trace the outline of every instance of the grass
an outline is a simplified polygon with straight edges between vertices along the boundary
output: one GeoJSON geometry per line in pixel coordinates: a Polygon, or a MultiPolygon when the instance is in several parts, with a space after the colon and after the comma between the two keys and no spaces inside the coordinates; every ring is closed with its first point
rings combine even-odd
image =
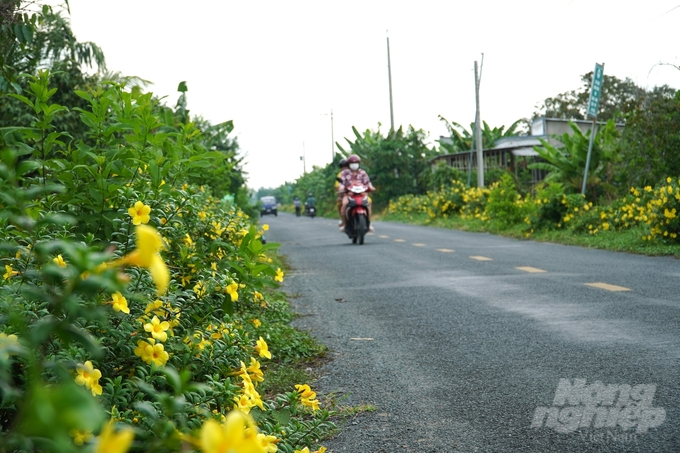
{"type": "Polygon", "coordinates": [[[485,222],[478,219],[462,219],[458,216],[445,219],[440,218],[430,219],[426,214],[408,215],[383,214],[376,216],[376,220],[432,226],[443,228],[474,232],[485,232],[518,239],[548,242],[614,251],[625,252],[654,256],[669,256],[680,257],[680,245],[664,243],[662,240],[644,241],[640,238],[646,233],[640,227],[619,231],[601,231],[594,235],[583,233],[579,233],[569,229],[555,230],[542,230],[534,232],[527,238],[526,233],[526,227],[522,225],[516,225],[506,228],[496,228],[489,222],[485,222]]]}

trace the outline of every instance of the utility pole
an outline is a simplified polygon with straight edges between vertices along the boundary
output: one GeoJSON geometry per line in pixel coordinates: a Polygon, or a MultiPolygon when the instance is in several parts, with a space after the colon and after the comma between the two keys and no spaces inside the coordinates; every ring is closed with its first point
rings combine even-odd
{"type": "Polygon", "coordinates": [[[303,161],[303,174],[306,174],[306,159],[305,144],[303,140],[303,156],[301,156],[301,160],[303,161]]]}
{"type": "MultiPolygon", "coordinates": [[[[482,143],[481,122],[479,95],[479,90],[481,79],[481,74],[478,76],[478,64],[476,60],[474,63],[475,83],[476,112],[475,127],[475,137],[477,152],[477,183],[479,188],[484,187],[484,172],[483,149],[482,143]]],[[[483,53],[482,55],[482,65],[483,63],[483,53]]]]}
{"type": "Polygon", "coordinates": [[[391,67],[390,55],[389,36],[387,36],[387,48],[388,70],[389,91],[390,113],[390,117],[391,131],[394,131],[394,124],[393,105],[392,90],[391,67]]]}
{"type": "MultiPolygon", "coordinates": [[[[333,112],[332,107],[330,111],[331,129],[331,161],[332,163],[335,156],[335,150],[334,131],[333,112]]],[[[323,113],[322,116],[327,116],[330,114],[327,114],[323,113]]]]}

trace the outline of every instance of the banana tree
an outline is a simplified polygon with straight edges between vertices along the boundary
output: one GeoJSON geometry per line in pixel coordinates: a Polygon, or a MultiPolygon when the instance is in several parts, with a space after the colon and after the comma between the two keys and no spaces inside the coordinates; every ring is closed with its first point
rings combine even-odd
{"type": "MultiPolygon", "coordinates": [[[[439,119],[444,122],[450,135],[451,143],[445,142],[440,142],[442,148],[451,153],[473,150],[475,122],[470,124],[470,129],[466,130],[463,126],[458,123],[449,121],[439,114],[439,119]]],[[[486,149],[494,147],[497,141],[502,138],[517,135],[517,129],[523,120],[518,120],[511,125],[506,131],[504,126],[491,128],[486,122],[482,121],[482,146],[486,149]]]]}
{"type": "MultiPolygon", "coordinates": [[[[562,145],[555,145],[546,140],[540,139],[541,145],[533,148],[544,161],[530,164],[528,168],[549,171],[544,182],[556,182],[563,183],[570,192],[576,193],[581,190],[585,170],[591,130],[585,133],[574,122],[568,122],[573,134],[567,133],[551,136],[562,145]]],[[[619,134],[614,122],[610,120],[596,132],[592,150],[589,174],[586,184],[589,194],[595,197],[599,194],[610,193],[612,189],[609,184],[611,164],[616,156],[619,134]]]]}

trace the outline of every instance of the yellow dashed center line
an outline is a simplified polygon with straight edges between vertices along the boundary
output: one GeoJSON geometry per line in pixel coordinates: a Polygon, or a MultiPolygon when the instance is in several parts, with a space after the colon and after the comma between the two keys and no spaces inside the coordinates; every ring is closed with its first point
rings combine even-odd
{"type": "Polygon", "coordinates": [[[439,249],[437,249],[437,251],[445,253],[452,253],[455,251],[451,249],[441,248],[439,249]]]}
{"type": "Polygon", "coordinates": [[[394,239],[394,242],[407,242],[403,239],[394,239]]]}
{"type": "Polygon", "coordinates": [[[530,273],[543,273],[548,271],[532,267],[526,266],[522,266],[520,267],[516,267],[516,269],[524,271],[530,273]]]}
{"type": "Polygon", "coordinates": [[[389,238],[389,236],[385,235],[380,235],[377,237],[382,238],[389,238]]]}
{"type": "Polygon", "coordinates": [[[623,287],[600,282],[594,282],[592,283],[585,283],[586,287],[587,286],[595,287],[611,291],[630,291],[630,289],[628,288],[623,287]]]}
{"type": "Polygon", "coordinates": [[[481,256],[469,256],[469,258],[480,261],[492,261],[492,259],[487,257],[481,256]]]}
{"type": "Polygon", "coordinates": [[[411,245],[418,247],[425,247],[426,245],[427,244],[419,243],[414,243],[411,245]]]}

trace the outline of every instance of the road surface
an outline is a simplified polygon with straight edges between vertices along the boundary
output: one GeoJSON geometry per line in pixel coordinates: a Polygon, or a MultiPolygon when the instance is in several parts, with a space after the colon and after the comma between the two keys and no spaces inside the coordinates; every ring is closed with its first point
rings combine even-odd
{"type": "Polygon", "coordinates": [[[321,369],[321,377],[312,386],[323,394],[331,394],[344,405],[370,404],[378,408],[347,421],[338,437],[324,442],[331,452],[680,452],[680,261],[673,258],[640,256],[403,224],[375,222],[376,233],[367,235],[365,245],[354,245],[337,230],[337,220],[281,215],[260,219],[271,226],[266,239],[281,243],[280,252],[288,257],[291,266],[284,287],[301,318],[295,322],[329,347],[332,361],[321,369]]]}

